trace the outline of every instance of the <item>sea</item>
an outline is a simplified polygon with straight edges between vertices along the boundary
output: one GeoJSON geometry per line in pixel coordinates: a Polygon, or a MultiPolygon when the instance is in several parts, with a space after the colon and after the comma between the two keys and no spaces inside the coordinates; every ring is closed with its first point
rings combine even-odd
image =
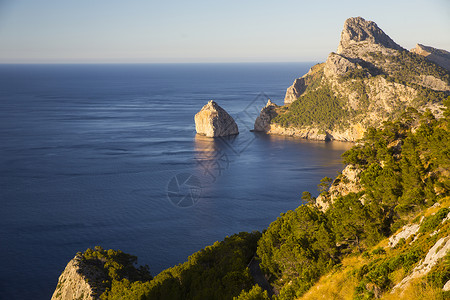
{"type": "Polygon", "coordinates": [[[294,80],[307,72],[314,62],[297,63],[147,64],[0,64],[0,299],[50,299],[60,275],[68,262],[76,253],[98,245],[106,249],[118,249],[137,256],[139,264],[147,264],[153,276],[164,269],[186,261],[189,255],[230,235],[243,231],[262,231],[282,213],[300,206],[303,190],[317,196],[317,185],[324,176],[334,177],[343,168],[341,154],[352,146],[348,143],[312,141],[283,136],[270,136],[252,131],[254,120],[269,99],[281,106],[287,88],[294,80]],[[214,100],[235,119],[241,134],[225,138],[208,138],[196,135],[194,116],[210,100],[214,100]]]}

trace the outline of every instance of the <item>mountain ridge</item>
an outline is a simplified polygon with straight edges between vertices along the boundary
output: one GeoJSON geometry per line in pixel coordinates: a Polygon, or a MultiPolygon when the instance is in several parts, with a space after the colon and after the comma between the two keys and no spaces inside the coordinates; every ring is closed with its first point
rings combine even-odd
{"type": "Polygon", "coordinates": [[[397,44],[372,21],[367,21],[360,17],[346,19],[337,52],[331,52],[325,62],[313,66],[306,74],[299,78],[287,89],[284,101],[285,105],[269,120],[263,131],[269,134],[291,135],[309,139],[326,140],[356,141],[361,138],[366,130],[371,127],[378,127],[385,121],[394,120],[410,106],[423,112],[428,109],[439,118],[442,114],[442,102],[450,93],[450,74],[447,70],[422,56],[406,50],[397,44]],[[313,114],[313,110],[321,110],[321,112],[313,114]],[[333,110],[329,109],[330,105],[336,106],[333,110]],[[318,105],[317,109],[313,107],[314,103],[318,105]],[[320,118],[328,120],[323,122],[320,118]]]}

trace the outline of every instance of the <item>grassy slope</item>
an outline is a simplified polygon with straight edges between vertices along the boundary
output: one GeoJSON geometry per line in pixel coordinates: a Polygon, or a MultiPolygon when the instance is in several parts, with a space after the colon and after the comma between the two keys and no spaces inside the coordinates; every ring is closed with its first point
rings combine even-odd
{"type": "MultiPolygon", "coordinates": [[[[362,280],[361,275],[361,270],[370,264],[380,266],[386,261],[394,261],[399,255],[411,253],[416,249],[422,249],[420,257],[413,259],[417,261],[410,265],[404,263],[386,273],[390,286],[394,286],[407,276],[439,238],[443,237],[450,236],[450,220],[439,226],[439,233],[429,236],[436,228],[432,228],[424,229],[416,241],[409,245],[414,237],[409,238],[405,243],[392,249],[388,247],[388,239],[384,239],[378,244],[362,254],[355,254],[347,257],[328,274],[322,276],[318,282],[305,294],[300,299],[304,300],[321,299],[355,299],[357,295],[355,291],[362,280]],[[380,248],[384,249],[385,253],[379,250],[380,248]]],[[[440,286],[448,280],[450,280],[450,258],[449,255],[439,262],[428,274],[420,278],[412,280],[404,289],[397,289],[392,293],[389,291],[381,295],[381,299],[447,299],[444,297],[450,297],[450,293],[442,293],[440,286]]],[[[434,215],[440,210],[444,208],[450,208],[450,197],[446,197],[440,201],[441,207],[431,207],[417,215],[414,220],[420,219],[422,216],[429,217],[434,215]]]]}

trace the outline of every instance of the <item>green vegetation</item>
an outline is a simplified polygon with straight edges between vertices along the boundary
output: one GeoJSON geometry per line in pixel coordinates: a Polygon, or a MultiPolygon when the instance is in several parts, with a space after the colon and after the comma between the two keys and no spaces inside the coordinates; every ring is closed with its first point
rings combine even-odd
{"type": "Polygon", "coordinates": [[[400,51],[398,55],[384,57],[387,61],[389,65],[393,77],[405,82],[414,82],[416,76],[425,75],[430,75],[440,79],[447,83],[450,83],[450,77],[448,72],[443,68],[428,60],[423,56],[404,50],[406,51],[400,51]]]}
{"type": "Polygon", "coordinates": [[[262,288],[257,285],[254,285],[252,289],[248,291],[243,290],[239,296],[232,299],[237,300],[268,300],[270,299],[268,295],[267,291],[263,291],[262,288]]]}
{"type": "MultiPolygon", "coordinates": [[[[384,293],[392,288],[396,272],[408,273],[425,255],[426,251],[445,231],[433,237],[419,239],[412,248],[405,242],[401,243],[389,254],[378,247],[371,252],[365,252],[417,214],[449,194],[450,188],[449,174],[450,164],[450,131],[448,109],[445,114],[446,118],[437,120],[428,112],[422,114],[411,108],[402,116],[401,121],[385,123],[383,129],[369,129],[363,142],[342,155],[346,164],[351,164],[362,170],[360,177],[363,191],[357,194],[353,193],[336,198],[327,211],[323,213],[310,204],[284,214],[271,224],[258,243],[258,254],[262,261],[262,267],[271,277],[272,284],[280,291],[277,299],[294,299],[302,295],[323,275],[339,267],[339,261],[349,255],[362,255],[370,261],[361,267],[355,274],[357,284],[354,288],[354,298],[359,299],[371,299],[384,293]]],[[[435,229],[448,212],[447,207],[425,219],[420,231],[430,232],[435,229]]],[[[325,191],[330,178],[324,178],[319,185],[323,197],[330,197],[325,191]]],[[[309,203],[314,202],[310,194],[305,192],[302,199],[309,203]]],[[[448,108],[450,99],[445,102],[448,108]]]]}
{"type": "Polygon", "coordinates": [[[253,281],[247,266],[256,251],[257,242],[261,235],[259,232],[248,233],[243,232],[226,238],[221,242],[217,242],[190,256],[187,262],[165,270],[152,279],[146,267],[134,268],[133,265],[136,261],[136,257],[125,254],[120,251],[104,250],[97,246],[94,250],[88,249],[83,255],[84,259],[94,264],[103,264],[107,270],[106,289],[101,295],[100,299],[231,299],[238,296],[242,299],[260,299],[248,297],[256,294],[267,295],[262,292],[260,293],[253,286],[253,281]],[[240,297],[241,291],[249,291],[253,287],[253,288],[246,297],[244,292],[240,297]]]}
{"type": "Polygon", "coordinates": [[[440,79],[447,83],[450,83],[450,76],[448,71],[436,64],[428,60],[424,56],[405,50],[403,51],[399,51],[397,55],[385,55],[380,52],[370,52],[366,54],[372,62],[373,60],[375,64],[383,66],[385,73],[391,74],[391,77],[402,83],[416,82],[416,76],[425,75],[429,75],[440,79]]]}
{"type": "Polygon", "coordinates": [[[312,206],[302,205],[294,211],[288,211],[271,224],[258,243],[257,255],[262,259],[262,269],[267,273],[272,275],[271,280],[275,287],[280,289],[279,299],[292,299],[307,291],[318,278],[322,274],[337,262],[337,249],[334,242],[334,234],[327,225],[327,221],[324,214],[316,208],[312,206]],[[287,286],[285,282],[291,282],[287,286]]]}
{"type": "Polygon", "coordinates": [[[324,85],[317,89],[307,92],[301,96],[298,100],[293,102],[285,113],[279,115],[271,121],[285,127],[291,126],[296,127],[312,125],[317,126],[323,130],[332,129],[345,123],[345,118],[347,115],[347,111],[343,109],[344,101],[334,95],[330,87],[324,85]]]}
{"type": "Polygon", "coordinates": [[[105,250],[97,245],[94,249],[88,249],[83,253],[77,253],[81,270],[86,273],[86,280],[90,282],[93,289],[94,295],[99,296],[113,285],[115,281],[125,278],[131,281],[148,281],[152,279],[148,266],[136,267],[137,257],[124,253],[120,250],[116,251],[111,249],[109,250],[105,250]],[[96,276],[92,277],[95,272],[96,276]]]}

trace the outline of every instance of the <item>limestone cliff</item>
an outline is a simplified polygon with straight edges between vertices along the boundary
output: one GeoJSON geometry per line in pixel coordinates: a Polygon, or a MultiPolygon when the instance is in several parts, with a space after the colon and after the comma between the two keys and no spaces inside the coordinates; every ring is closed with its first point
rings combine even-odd
{"type": "Polygon", "coordinates": [[[345,20],[337,52],[330,53],[325,63],[318,64],[311,68],[307,74],[295,80],[293,85],[286,90],[285,106],[277,110],[277,115],[272,115],[271,125],[266,127],[266,133],[297,136],[310,139],[327,140],[355,141],[362,137],[367,128],[381,126],[384,121],[395,120],[410,106],[421,111],[429,109],[438,117],[442,114],[442,102],[450,93],[450,75],[448,70],[433,62],[433,57],[445,57],[447,51],[421,46],[422,52],[418,55],[419,50],[410,52],[398,45],[373,22],[358,17],[345,20]],[[424,51],[431,53],[424,59],[424,51]],[[332,102],[329,98],[336,98],[332,102]],[[324,90],[330,91],[327,95],[324,90]]]}
{"type": "Polygon", "coordinates": [[[232,117],[222,108],[215,102],[211,99],[195,116],[195,120],[196,130],[198,134],[205,135],[208,137],[217,137],[222,136],[235,135],[239,133],[237,125],[232,117]]]}
{"type": "Polygon", "coordinates": [[[71,300],[75,299],[84,300],[88,300],[99,299],[98,296],[105,291],[105,287],[100,284],[95,284],[101,282],[107,278],[102,269],[100,269],[93,265],[86,264],[83,259],[81,254],[77,254],[72,260],[70,260],[62,274],[60,275],[57,286],[51,299],[54,300],[71,300]]]}

